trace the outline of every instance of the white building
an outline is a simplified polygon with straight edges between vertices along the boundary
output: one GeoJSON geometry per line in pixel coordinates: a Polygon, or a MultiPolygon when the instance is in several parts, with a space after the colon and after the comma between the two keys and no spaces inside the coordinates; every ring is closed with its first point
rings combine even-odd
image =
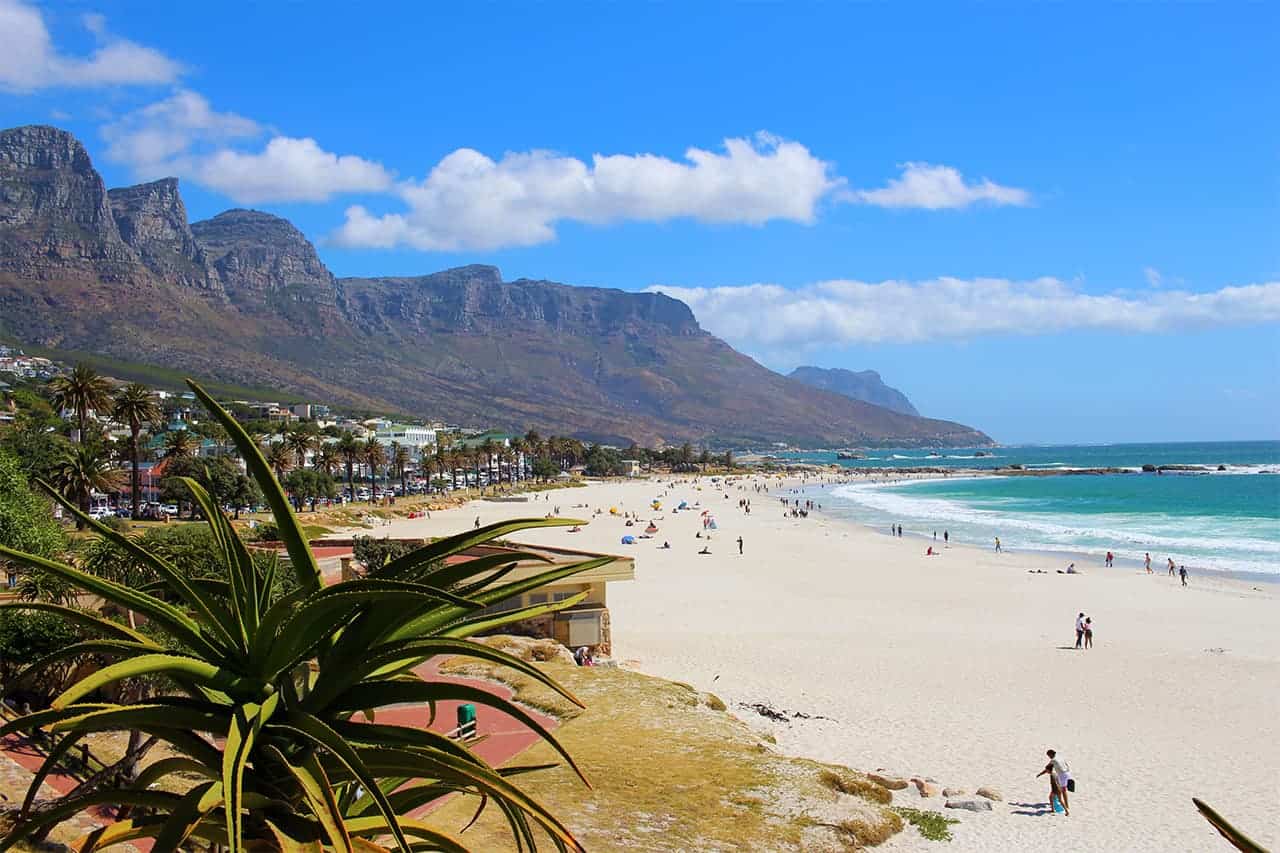
{"type": "Polygon", "coordinates": [[[375,434],[377,439],[384,445],[388,445],[392,442],[396,442],[402,446],[418,449],[426,448],[433,450],[437,441],[437,432],[433,427],[399,424],[388,424],[379,426],[375,434]]]}

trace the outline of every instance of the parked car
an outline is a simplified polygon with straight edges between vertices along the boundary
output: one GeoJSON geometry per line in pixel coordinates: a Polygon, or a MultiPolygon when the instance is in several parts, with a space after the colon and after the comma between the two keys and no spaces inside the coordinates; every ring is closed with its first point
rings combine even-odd
{"type": "Polygon", "coordinates": [[[115,516],[124,519],[132,519],[131,509],[127,507],[121,507],[115,511],[115,516]]]}

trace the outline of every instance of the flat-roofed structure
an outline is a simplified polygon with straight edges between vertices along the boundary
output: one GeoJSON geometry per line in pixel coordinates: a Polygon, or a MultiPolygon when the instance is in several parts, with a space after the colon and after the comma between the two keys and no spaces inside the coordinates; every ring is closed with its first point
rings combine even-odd
{"type": "MultiPolygon", "coordinates": [[[[506,625],[494,632],[552,638],[572,649],[587,645],[604,656],[612,653],[610,617],[607,604],[607,587],[608,583],[633,580],[635,576],[634,559],[627,556],[595,553],[563,548],[509,542],[504,545],[478,545],[448,559],[450,564],[503,553],[533,553],[546,561],[526,559],[516,561],[516,567],[501,579],[501,583],[515,582],[558,567],[604,558],[609,561],[602,565],[552,582],[544,586],[489,606],[484,612],[498,614],[564,601],[585,592],[583,600],[563,610],[536,616],[506,625]]],[[[312,545],[328,583],[338,580],[351,565],[354,541],[350,539],[315,540],[312,545]]],[[[411,545],[427,544],[425,539],[396,539],[411,545]]]]}

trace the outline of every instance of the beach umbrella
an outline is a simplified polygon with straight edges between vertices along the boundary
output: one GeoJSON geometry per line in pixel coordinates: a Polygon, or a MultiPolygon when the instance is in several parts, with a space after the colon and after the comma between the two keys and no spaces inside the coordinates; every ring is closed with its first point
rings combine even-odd
{"type": "Polygon", "coordinates": [[[652,534],[658,532],[659,528],[651,522],[645,529],[645,533],[652,534]]]}
{"type": "Polygon", "coordinates": [[[629,535],[621,537],[621,544],[628,545],[634,544],[636,540],[634,536],[629,535]]]}

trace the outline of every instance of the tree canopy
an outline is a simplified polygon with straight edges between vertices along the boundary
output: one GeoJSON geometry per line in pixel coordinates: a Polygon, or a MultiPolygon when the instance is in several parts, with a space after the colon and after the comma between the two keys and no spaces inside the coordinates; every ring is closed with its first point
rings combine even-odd
{"type": "Polygon", "coordinates": [[[44,557],[56,556],[66,549],[66,538],[61,526],[54,518],[49,501],[33,492],[17,459],[5,450],[0,449],[0,544],[28,553],[44,557]]]}

